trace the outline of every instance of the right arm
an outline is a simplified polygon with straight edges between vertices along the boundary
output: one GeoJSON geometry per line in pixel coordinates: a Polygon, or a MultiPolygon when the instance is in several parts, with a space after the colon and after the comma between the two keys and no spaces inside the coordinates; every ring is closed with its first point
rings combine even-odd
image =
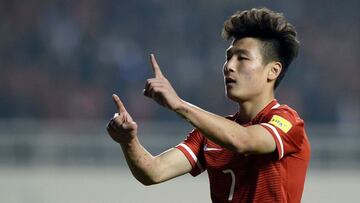
{"type": "Polygon", "coordinates": [[[160,183],[178,176],[182,175],[191,171],[192,167],[191,165],[185,156],[180,150],[173,148],[166,151],[155,157],[150,154],[140,143],[137,136],[137,125],[133,120],[117,95],[113,95],[113,99],[118,109],[118,113],[110,121],[107,127],[107,131],[114,141],[118,142],[120,144],[128,165],[134,177],[144,185],[150,185],[160,183]]]}

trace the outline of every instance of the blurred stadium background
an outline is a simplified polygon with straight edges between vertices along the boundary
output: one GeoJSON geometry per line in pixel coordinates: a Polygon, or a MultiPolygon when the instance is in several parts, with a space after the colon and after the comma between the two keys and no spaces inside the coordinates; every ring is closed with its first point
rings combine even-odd
{"type": "Polygon", "coordinates": [[[120,149],[106,134],[105,125],[115,110],[110,95],[115,92],[122,98],[128,110],[140,126],[140,138],[145,146],[155,155],[182,141],[192,127],[178,117],[141,95],[146,78],[152,77],[147,55],[154,51],[163,70],[178,92],[184,99],[208,110],[223,115],[230,114],[237,110],[237,106],[225,99],[222,77],[222,65],[224,61],[224,51],[229,43],[222,40],[220,34],[223,21],[237,10],[265,6],[283,13],[297,29],[302,46],[299,55],[277,91],[278,100],[295,108],[304,119],[312,147],[312,158],[304,194],[303,202],[357,202],[360,185],[360,61],[359,57],[360,39],[360,1],[355,0],[339,1],[329,0],[311,1],[307,0],[281,1],[219,1],[215,0],[181,1],[145,0],[141,1],[121,0],[116,1],[80,0],[71,1],[39,0],[30,1],[20,0],[1,0],[0,5],[0,203],[74,202],[210,202],[206,173],[194,179],[187,175],[157,186],[146,187],[135,181],[128,170],[120,149]]]}

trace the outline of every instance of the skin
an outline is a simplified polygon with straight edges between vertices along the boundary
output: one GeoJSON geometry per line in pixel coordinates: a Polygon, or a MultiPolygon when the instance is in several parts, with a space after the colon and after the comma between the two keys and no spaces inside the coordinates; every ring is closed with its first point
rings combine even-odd
{"type": "MultiPolygon", "coordinates": [[[[144,95],[152,99],[159,104],[176,113],[190,123],[206,137],[221,146],[238,153],[249,154],[263,154],[273,152],[276,148],[275,141],[269,132],[259,125],[253,125],[246,127],[240,125],[221,116],[208,112],[185,101],[180,98],[170,83],[162,73],[153,53],[150,56],[150,63],[154,73],[154,78],[147,79],[144,91],[144,95]]],[[[277,62],[270,62],[264,65],[260,51],[261,43],[258,39],[249,37],[233,41],[233,42],[227,50],[227,58],[223,68],[226,93],[228,98],[238,103],[240,108],[238,121],[242,124],[247,123],[259,113],[268,103],[274,99],[274,83],[281,70],[281,63],[277,62]],[[231,77],[232,84],[225,82],[231,77]]],[[[137,136],[137,125],[128,112],[118,96],[113,94],[113,99],[118,111],[108,124],[107,129],[108,133],[114,140],[120,144],[130,169],[136,179],[145,185],[150,185],[159,183],[181,175],[190,172],[192,168],[189,162],[183,153],[179,150],[175,148],[170,149],[157,156],[152,156],[140,143],[137,136]]]]}

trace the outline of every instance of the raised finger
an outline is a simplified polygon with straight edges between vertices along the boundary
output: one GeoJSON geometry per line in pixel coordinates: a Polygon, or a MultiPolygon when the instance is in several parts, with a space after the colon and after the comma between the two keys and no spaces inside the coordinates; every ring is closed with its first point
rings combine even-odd
{"type": "Polygon", "coordinates": [[[126,112],[126,110],[122,102],[119,97],[115,94],[113,94],[112,97],[113,100],[118,110],[118,111],[120,114],[126,112]]]}
{"type": "Polygon", "coordinates": [[[154,72],[155,76],[155,78],[164,78],[164,75],[163,75],[161,70],[155,58],[154,54],[150,54],[150,62],[154,72]]]}

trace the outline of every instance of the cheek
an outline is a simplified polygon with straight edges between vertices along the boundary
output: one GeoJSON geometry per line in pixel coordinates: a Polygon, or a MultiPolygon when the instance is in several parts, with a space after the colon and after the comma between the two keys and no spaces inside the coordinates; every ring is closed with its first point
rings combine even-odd
{"type": "Polygon", "coordinates": [[[258,73],[258,69],[254,66],[250,64],[249,64],[245,66],[243,66],[243,68],[239,70],[240,75],[243,76],[243,79],[250,80],[251,80],[255,79],[258,73]]]}
{"type": "Polygon", "coordinates": [[[250,66],[247,68],[242,70],[243,79],[247,81],[249,85],[258,85],[262,83],[263,83],[264,79],[264,71],[262,67],[258,66],[250,66]]]}

